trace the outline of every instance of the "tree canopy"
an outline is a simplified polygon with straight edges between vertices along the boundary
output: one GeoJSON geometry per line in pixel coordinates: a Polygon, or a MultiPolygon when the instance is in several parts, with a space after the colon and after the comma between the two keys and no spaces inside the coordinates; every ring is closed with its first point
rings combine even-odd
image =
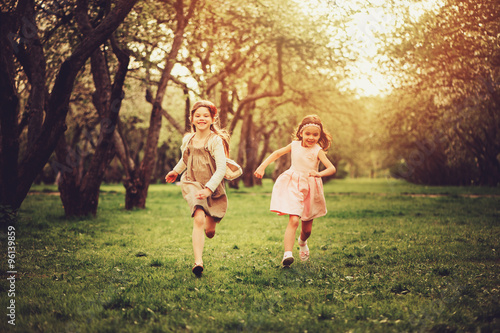
{"type": "MultiPolygon", "coordinates": [[[[255,168],[271,151],[289,143],[294,128],[305,114],[318,114],[333,135],[333,145],[328,154],[339,169],[339,176],[375,176],[391,169],[391,175],[426,184],[480,184],[497,185],[500,178],[499,15],[498,5],[490,1],[445,0],[437,2],[405,1],[363,3],[321,0],[306,2],[296,0],[272,1],[173,0],[167,1],[95,0],[12,0],[1,3],[0,116],[0,197],[2,205],[18,208],[35,180],[58,178],[64,207],[83,206],[66,214],[95,214],[100,182],[122,180],[127,192],[126,208],[144,207],[150,182],[161,181],[180,156],[178,147],[183,134],[189,130],[189,106],[197,99],[211,99],[219,108],[219,121],[232,135],[232,156],[244,167],[243,184],[247,187],[259,183],[252,175],[255,168]],[[363,96],[352,87],[366,64],[393,85],[381,96],[363,96]]],[[[276,164],[278,172],[287,166],[284,159],[276,164]]]]}
{"type": "Polygon", "coordinates": [[[406,162],[394,173],[417,183],[437,184],[441,183],[467,185],[474,184],[497,185],[500,178],[500,134],[498,130],[500,126],[500,51],[498,41],[500,30],[498,5],[490,1],[467,1],[447,0],[435,12],[428,13],[415,22],[409,22],[396,32],[394,44],[390,44],[391,68],[398,78],[398,87],[391,96],[392,104],[386,123],[392,150],[406,162]]]}

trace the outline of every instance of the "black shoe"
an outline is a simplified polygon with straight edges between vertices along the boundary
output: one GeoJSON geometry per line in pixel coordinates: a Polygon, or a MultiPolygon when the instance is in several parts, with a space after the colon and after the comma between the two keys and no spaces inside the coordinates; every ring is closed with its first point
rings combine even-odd
{"type": "Polygon", "coordinates": [[[194,274],[198,277],[201,277],[204,269],[202,265],[196,264],[195,265],[192,270],[193,274],[194,274]]]}

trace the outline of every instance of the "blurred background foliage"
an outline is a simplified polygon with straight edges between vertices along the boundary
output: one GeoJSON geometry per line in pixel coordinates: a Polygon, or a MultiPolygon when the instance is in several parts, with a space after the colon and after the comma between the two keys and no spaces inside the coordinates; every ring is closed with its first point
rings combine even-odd
{"type": "MultiPolygon", "coordinates": [[[[239,162],[245,170],[244,176],[230,186],[251,186],[259,184],[252,174],[258,164],[271,152],[289,143],[296,125],[306,114],[318,114],[333,137],[333,143],[327,154],[338,168],[337,177],[398,177],[416,183],[434,185],[481,185],[498,186],[500,179],[500,47],[500,8],[496,1],[383,1],[363,2],[318,0],[305,2],[294,0],[225,1],[219,0],[187,1],[159,1],[145,0],[138,2],[114,34],[116,43],[130,52],[130,63],[123,90],[125,94],[119,116],[118,127],[132,159],[137,166],[144,157],[151,120],[151,96],[155,96],[179,27],[179,7],[186,13],[191,5],[195,10],[182,30],[182,41],[161,106],[164,117],[156,145],[156,158],[150,182],[161,182],[180,157],[179,147],[183,135],[188,128],[187,110],[197,99],[209,99],[219,107],[221,124],[232,133],[231,157],[239,162]]],[[[51,71],[56,71],[82,37],[77,27],[74,0],[54,1],[36,0],[34,4],[36,22],[46,60],[47,88],[53,85],[51,71]]],[[[67,118],[66,142],[79,156],[79,172],[85,173],[99,138],[100,118],[92,102],[95,87],[89,60],[79,73],[72,93],[67,118]]],[[[21,110],[27,108],[31,90],[28,78],[17,61],[16,84],[21,110]]],[[[116,2],[89,0],[88,15],[96,25],[116,2]]],[[[124,180],[124,167],[116,156],[105,170],[104,182],[119,182],[124,180]]],[[[108,40],[99,50],[105,55],[107,69],[112,77],[119,65],[108,40]]],[[[52,156],[35,182],[55,182],[58,170],[51,167],[52,156]]],[[[287,160],[275,162],[275,170],[268,170],[268,177],[275,177],[288,166],[287,160]]],[[[20,132],[20,159],[29,141],[29,131],[20,132]]],[[[1,6],[3,12],[15,9],[17,1],[8,1],[1,6]]]]}

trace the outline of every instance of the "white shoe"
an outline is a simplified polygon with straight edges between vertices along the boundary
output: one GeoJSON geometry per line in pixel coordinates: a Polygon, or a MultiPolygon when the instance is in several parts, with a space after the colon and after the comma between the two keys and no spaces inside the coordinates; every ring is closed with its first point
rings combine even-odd
{"type": "Polygon", "coordinates": [[[303,242],[301,240],[299,236],[298,240],[299,246],[300,247],[299,252],[299,256],[302,262],[303,261],[308,261],[309,259],[309,249],[307,245],[307,241],[303,242]]]}

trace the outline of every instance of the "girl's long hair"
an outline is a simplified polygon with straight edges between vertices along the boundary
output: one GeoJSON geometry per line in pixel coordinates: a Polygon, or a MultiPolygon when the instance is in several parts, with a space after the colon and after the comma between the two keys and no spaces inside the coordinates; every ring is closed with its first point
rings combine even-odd
{"type": "Polygon", "coordinates": [[[200,100],[195,103],[192,108],[190,112],[191,130],[192,133],[196,132],[196,128],[193,123],[193,115],[195,111],[201,107],[204,107],[208,109],[211,115],[213,122],[210,127],[212,131],[222,139],[226,156],[229,157],[229,148],[230,136],[228,132],[224,129],[220,128],[218,123],[217,110],[216,106],[211,102],[207,100],[200,100]]]}
{"type": "Polygon", "coordinates": [[[295,137],[297,140],[302,141],[303,138],[301,134],[304,125],[311,124],[315,124],[319,126],[321,131],[320,136],[318,143],[322,148],[323,150],[327,150],[331,145],[332,140],[332,136],[325,130],[319,116],[315,115],[306,115],[302,120],[296,130],[295,137]]]}

